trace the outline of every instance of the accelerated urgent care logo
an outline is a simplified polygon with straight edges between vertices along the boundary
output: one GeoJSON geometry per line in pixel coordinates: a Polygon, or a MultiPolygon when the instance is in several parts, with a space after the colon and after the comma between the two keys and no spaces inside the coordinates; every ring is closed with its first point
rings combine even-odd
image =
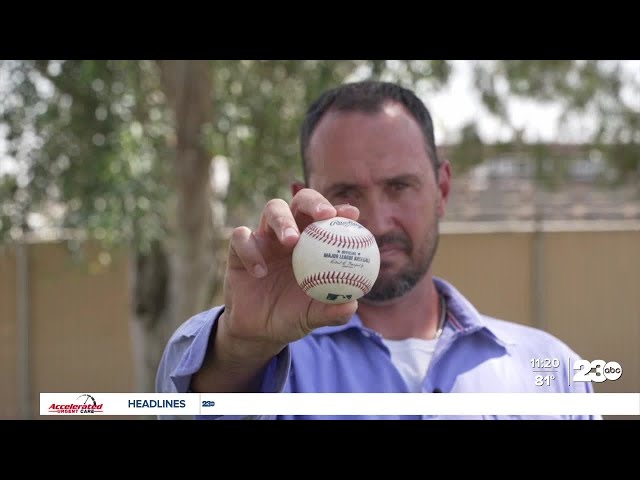
{"type": "Polygon", "coordinates": [[[94,397],[88,394],[81,394],[74,402],[67,404],[62,404],[52,403],[49,408],[49,413],[70,414],[88,414],[103,413],[103,403],[98,404],[94,397]]]}

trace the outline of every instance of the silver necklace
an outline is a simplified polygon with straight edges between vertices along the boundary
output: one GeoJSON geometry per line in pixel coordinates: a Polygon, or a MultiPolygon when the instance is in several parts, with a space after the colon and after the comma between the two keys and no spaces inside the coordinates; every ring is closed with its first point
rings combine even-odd
{"type": "Polygon", "coordinates": [[[442,333],[444,327],[444,323],[446,319],[447,308],[445,299],[443,295],[438,292],[440,304],[441,313],[439,321],[438,328],[435,335],[434,340],[438,340],[442,333]]]}

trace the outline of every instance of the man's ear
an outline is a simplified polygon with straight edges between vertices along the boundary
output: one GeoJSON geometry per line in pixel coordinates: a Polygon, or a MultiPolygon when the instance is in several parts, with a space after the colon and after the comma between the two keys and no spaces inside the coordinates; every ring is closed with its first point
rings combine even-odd
{"type": "Polygon", "coordinates": [[[440,193],[440,199],[438,207],[438,215],[441,219],[444,216],[451,187],[452,168],[450,162],[446,159],[444,159],[439,167],[438,189],[440,193]]]}
{"type": "Polygon", "coordinates": [[[291,190],[292,196],[295,196],[301,189],[306,188],[306,187],[303,182],[297,181],[296,181],[291,184],[291,190]]]}

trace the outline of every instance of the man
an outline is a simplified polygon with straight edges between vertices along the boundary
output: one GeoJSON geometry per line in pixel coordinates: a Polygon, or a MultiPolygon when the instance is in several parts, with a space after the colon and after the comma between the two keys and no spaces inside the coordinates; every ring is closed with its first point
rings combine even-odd
{"type": "MultiPolygon", "coordinates": [[[[532,359],[556,359],[579,358],[568,346],[545,332],[481,315],[451,284],[432,275],[432,261],[437,250],[439,221],[444,215],[450,190],[451,167],[448,161],[438,158],[430,113],[413,92],[391,83],[361,82],[344,85],[323,94],[308,110],[300,135],[305,184],[293,184],[291,203],[277,198],[266,203],[256,230],[238,226],[231,235],[224,289],[224,305],[195,316],[180,326],[167,345],[157,375],[157,391],[164,392],[592,392],[590,383],[568,384],[566,367],[557,369],[557,380],[548,386],[535,386],[532,359]],[[381,256],[380,274],[371,291],[358,301],[337,305],[323,304],[311,299],[297,286],[291,266],[292,251],[302,230],[311,222],[336,216],[360,221],[376,237],[381,256]]],[[[434,416],[382,416],[378,418],[439,418],[434,416]]],[[[276,418],[329,418],[284,416],[276,418]]],[[[585,416],[568,416],[564,418],[596,418],[585,416]]],[[[459,418],[505,418],[497,416],[459,418]]]]}

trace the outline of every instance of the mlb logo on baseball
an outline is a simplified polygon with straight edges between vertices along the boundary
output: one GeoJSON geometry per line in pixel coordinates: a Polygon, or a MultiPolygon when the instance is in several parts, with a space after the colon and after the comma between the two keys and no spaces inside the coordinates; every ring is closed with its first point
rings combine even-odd
{"type": "Polygon", "coordinates": [[[369,230],[356,221],[340,217],[314,222],[303,231],[293,252],[292,265],[297,282],[305,293],[316,300],[326,303],[344,303],[359,299],[370,291],[379,273],[380,265],[380,253],[375,239],[369,230]]]}

